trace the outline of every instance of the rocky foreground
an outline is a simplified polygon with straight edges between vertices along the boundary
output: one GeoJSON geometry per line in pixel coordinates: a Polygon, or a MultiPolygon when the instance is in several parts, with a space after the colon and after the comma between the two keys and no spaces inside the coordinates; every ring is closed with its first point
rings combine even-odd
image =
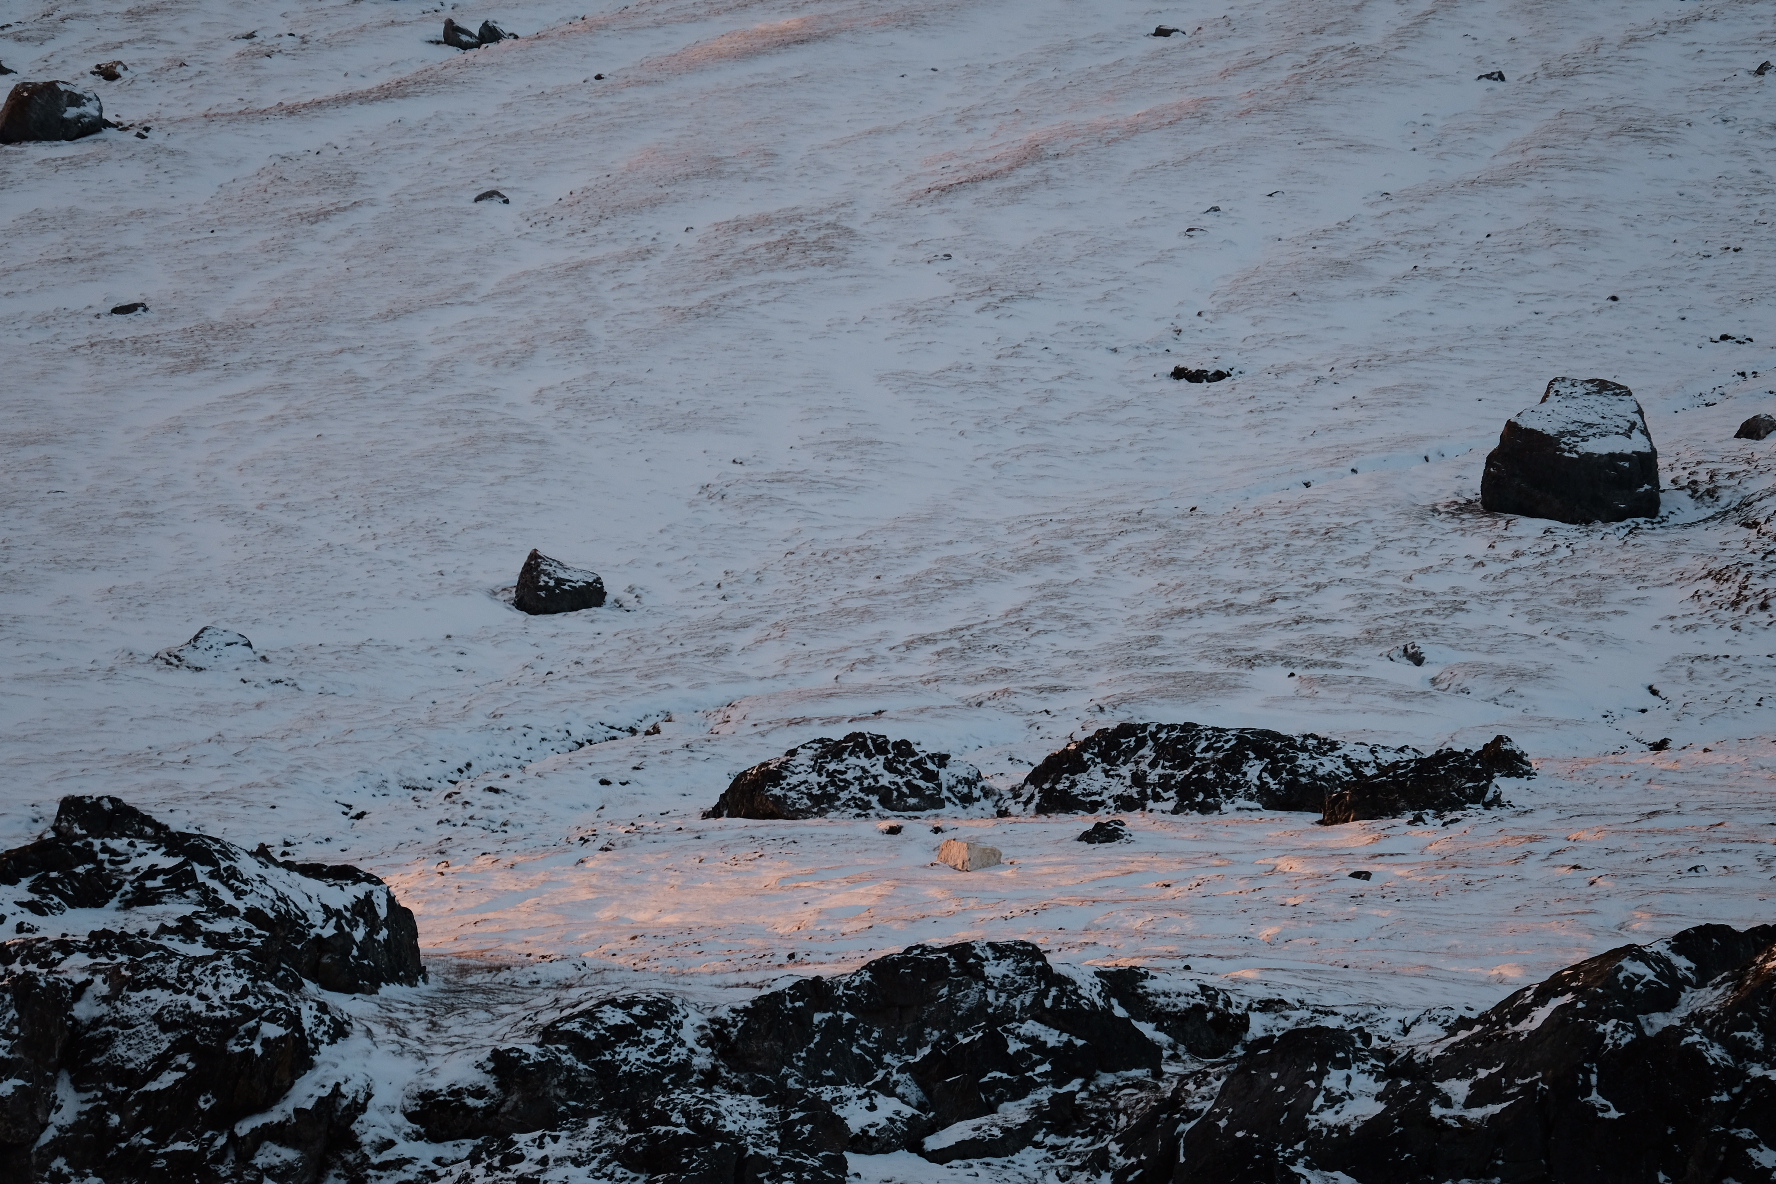
{"type": "Polygon", "coordinates": [[[357,1123],[383,1085],[316,1067],[316,1052],[353,1028],[335,999],[423,981],[413,918],[377,879],[353,868],[290,863],[166,826],[113,798],[65,798],[48,837],[0,856],[0,909],[11,928],[0,961],[0,1167],[15,1181],[520,1181],[568,1171],[572,1179],[821,1182],[846,1180],[850,1157],[909,1152],[933,1164],[1020,1156],[1059,1175],[1130,1183],[1279,1181],[1335,1171],[1362,1184],[1438,1184],[1451,1180],[1741,1183],[1769,1179],[1776,1149],[1776,927],[1695,926],[1657,944],[1622,946],[1575,965],[1477,1015],[1358,1021],[1306,1005],[1246,998],[1200,978],[1052,964],[1026,941],[913,946],[838,977],[809,977],[734,1005],[710,1006],[658,991],[592,998],[518,1042],[424,1074],[392,1103],[410,1126],[406,1143],[360,1139],[357,1123]]]}

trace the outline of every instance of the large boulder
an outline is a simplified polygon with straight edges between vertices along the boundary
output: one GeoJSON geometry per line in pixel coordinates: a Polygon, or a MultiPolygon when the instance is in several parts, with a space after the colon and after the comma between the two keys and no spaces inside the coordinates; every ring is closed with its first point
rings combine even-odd
{"type": "Polygon", "coordinates": [[[514,607],[523,612],[534,615],[558,614],[603,606],[607,597],[601,577],[590,571],[570,567],[533,549],[522,566],[514,592],[514,607]]]}
{"type": "Polygon", "coordinates": [[[0,949],[0,1175],[23,1184],[84,1178],[119,1184],[148,1180],[319,1179],[330,1162],[353,1151],[352,1121],[364,1106],[361,1090],[323,1091],[281,1119],[236,1127],[284,1098],[315,1062],[317,1051],[348,1033],[350,1023],[324,999],[327,992],[370,993],[387,984],[415,984],[422,978],[414,919],[379,879],[351,867],[284,863],[206,836],[175,830],[113,797],[69,797],[62,800],[50,836],[0,855],[0,917],[13,931],[0,949]]]}
{"type": "Polygon", "coordinates": [[[1768,1180],[1776,1160],[1776,925],[1744,931],[1704,924],[1649,946],[1627,945],[1577,964],[1517,993],[1437,1040],[1388,1046],[1368,1031],[1322,1027],[1295,1028],[1251,1042],[1207,1109],[1178,1109],[1169,1135],[1146,1141],[1144,1157],[1119,1169],[1118,1181],[1186,1184],[1336,1178],[1371,1184],[1445,1184],[1453,1180],[1642,1184],[1768,1180]]]}
{"type": "Polygon", "coordinates": [[[14,86],[0,109],[0,143],[16,143],[30,141],[68,141],[97,133],[105,126],[101,101],[93,92],[77,89],[62,81],[21,82],[14,86]]]}
{"type": "Polygon", "coordinates": [[[979,769],[950,755],[923,751],[908,740],[855,731],[838,740],[823,737],[801,744],[736,776],[705,818],[802,819],[833,816],[859,818],[898,815],[956,814],[979,811],[987,797],[979,769]]]}
{"type": "Polygon", "coordinates": [[[1776,415],[1761,413],[1747,418],[1740,426],[1735,434],[1735,439],[1763,440],[1776,433],[1776,415]]]}
{"type": "Polygon", "coordinates": [[[1223,728],[1191,724],[1123,723],[1104,728],[1049,755],[1029,772],[1017,793],[1018,802],[1036,814],[1105,813],[1163,809],[1174,813],[1219,811],[1225,808],[1321,811],[1326,795],[1397,760],[1422,755],[1416,749],[1341,742],[1312,734],[1294,736],[1266,729],[1223,728]]]}
{"type": "Polygon", "coordinates": [[[1657,517],[1660,509],[1658,461],[1642,409],[1629,388],[1607,380],[1556,378],[1549,383],[1541,402],[1508,419],[1496,448],[1487,456],[1481,485],[1482,505],[1486,510],[1574,523],[1605,522],[1657,517]]]}
{"type": "Polygon", "coordinates": [[[1394,762],[1344,789],[1326,794],[1321,822],[1330,825],[1361,820],[1399,817],[1414,814],[1501,805],[1496,779],[1534,777],[1534,770],[1526,755],[1507,736],[1499,735],[1478,750],[1443,750],[1431,755],[1394,762]]]}

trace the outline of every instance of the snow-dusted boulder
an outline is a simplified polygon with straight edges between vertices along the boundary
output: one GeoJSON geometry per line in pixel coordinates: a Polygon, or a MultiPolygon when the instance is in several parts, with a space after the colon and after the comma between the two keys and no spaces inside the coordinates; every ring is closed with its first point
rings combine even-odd
{"type": "Polygon", "coordinates": [[[1445,1184],[1451,1180],[1600,1181],[1623,1184],[1768,1180],[1776,1160],[1776,925],[1741,931],[1703,924],[1651,945],[1627,945],[1576,964],[1514,994],[1441,1040],[1385,1048],[1386,1033],[1309,1025],[1253,1041],[1206,1111],[1188,1094],[1170,1117],[1149,1121],[1145,1156],[1117,1178],[1195,1184],[1304,1178],[1357,1180],[1369,1184],[1445,1184]]]}
{"type": "Polygon", "coordinates": [[[443,26],[442,39],[444,44],[458,49],[467,50],[478,48],[481,43],[477,35],[466,27],[459,25],[451,18],[446,18],[443,26]]]}
{"type": "Polygon", "coordinates": [[[1049,755],[1029,772],[1016,794],[1020,806],[1035,814],[1102,813],[1160,809],[1175,813],[1220,811],[1224,808],[1322,811],[1326,795],[1395,761],[1422,755],[1415,749],[1340,742],[1312,734],[1293,736],[1266,729],[1219,728],[1195,724],[1120,723],[1100,730],[1049,755]]]}
{"type": "Polygon", "coordinates": [[[541,615],[564,613],[602,606],[607,598],[602,578],[590,571],[570,567],[533,549],[521,569],[514,593],[514,607],[528,614],[541,615]]]}
{"type": "Polygon", "coordinates": [[[883,735],[853,732],[838,740],[818,737],[738,774],[713,808],[705,813],[706,818],[802,819],[828,816],[863,817],[977,812],[986,800],[980,770],[947,754],[925,752],[905,739],[891,740],[883,735]]]}
{"type": "Polygon", "coordinates": [[[1577,523],[1657,517],[1660,508],[1658,462],[1643,412],[1629,388],[1607,380],[1556,378],[1549,383],[1541,402],[1508,419],[1497,446],[1487,457],[1482,480],[1482,505],[1486,510],[1577,523]]]}
{"type": "Polygon", "coordinates": [[[1131,836],[1124,820],[1112,818],[1095,823],[1076,837],[1076,841],[1088,844],[1098,845],[1113,844],[1129,840],[1131,836]]]}
{"type": "Polygon", "coordinates": [[[62,801],[49,837],[0,854],[0,917],[8,931],[0,952],[0,1164],[20,1183],[85,1178],[120,1184],[156,1179],[260,1180],[247,1170],[258,1161],[311,1181],[324,1175],[325,1156],[351,1147],[351,1126],[366,1102],[360,1090],[321,1091],[298,1113],[258,1124],[244,1143],[235,1126],[277,1103],[314,1063],[317,1050],[347,1034],[349,1023],[314,990],[359,993],[422,979],[414,920],[380,880],[354,868],[287,864],[203,835],[176,831],[113,797],[68,797],[62,801]]]}
{"type": "Polygon", "coordinates": [[[16,143],[28,141],[67,141],[98,133],[104,126],[102,105],[96,93],[77,89],[62,81],[22,82],[14,86],[0,109],[0,143],[16,143]]]}
{"type": "Polygon", "coordinates": [[[1477,750],[1443,750],[1429,756],[1411,758],[1390,764],[1344,789],[1326,794],[1321,823],[1329,825],[1362,820],[1400,817],[1415,814],[1501,805],[1497,778],[1532,778],[1535,772],[1526,755],[1508,736],[1500,735],[1477,750]]]}
{"type": "Polygon", "coordinates": [[[205,626],[184,644],[163,650],[156,654],[156,659],[166,664],[195,671],[214,669],[233,669],[265,659],[257,654],[250,640],[242,634],[212,626],[205,626]]]}
{"type": "Polygon", "coordinates": [[[1776,433],[1776,415],[1764,413],[1750,417],[1743,422],[1735,434],[1735,439],[1763,440],[1776,433]]]}

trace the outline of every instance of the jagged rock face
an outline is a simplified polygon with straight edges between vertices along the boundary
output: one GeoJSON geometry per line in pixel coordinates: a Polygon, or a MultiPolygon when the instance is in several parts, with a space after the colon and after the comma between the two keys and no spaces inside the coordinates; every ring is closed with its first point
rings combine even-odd
{"type": "Polygon", "coordinates": [[[893,815],[955,814],[976,811],[986,799],[980,770],[945,753],[927,753],[906,740],[856,731],[839,740],[814,739],[740,773],[704,818],[800,819],[835,816],[860,818],[893,815]]]}
{"type": "Polygon", "coordinates": [[[602,580],[596,573],[567,566],[533,549],[521,569],[514,592],[514,607],[530,615],[546,615],[578,611],[602,606],[607,598],[602,580]]]}
{"type": "Polygon", "coordinates": [[[1640,405],[1628,388],[1606,380],[1557,378],[1550,382],[1540,403],[1507,420],[1497,447],[1487,457],[1482,482],[1482,505],[1487,510],[1574,523],[1609,522],[1658,516],[1660,506],[1657,456],[1640,405]]]}
{"type": "Polygon", "coordinates": [[[1444,1184],[1451,1179],[1646,1184],[1683,1180],[1703,1184],[1770,1179],[1776,1148],[1776,925],[1744,931],[1711,925],[1689,929],[1653,946],[1625,946],[1575,965],[1515,994],[1454,1033],[1427,1044],[1379,1048],[1363,1032],[1301,1027],[1253,1044],[1202,1117],[1183,1115],[1169,1138],[1151,1140],[1149,1157],[1120,1171],[1119,1180],[1197,1184],[1294,1179],[1302,1172],[1341,1173],[1363,1184],[1444,1184]]]}
{"type": "Polygon", "coordinates": [[[61,81],[22,82],[14,86],[0,109],[0,143],[16,143],[28,141],[68,141],[97,133],[104,128],[102,105],[98,96],[91,92],[76,89],[61,81]]]}
{"type": "Polygon", "coordinates": [[[0,1166],[18,1181],[60,1179],[75,1171],[105,1181],[241,1179],[255,1161],[303,1167],[303,1151],[284,1136],[330,1155],[331,1133],[348,1139],[354,1101],[340,1095],[326,1117],[311,1112],[262,1127],[243,1144],[230,1128],[282,1098],[325,1046],[347,1033],[347,1022],[304,986],[367,993],[386,983],[417,983],[422,976],[414,920],[378,879],[355,869],[286,864],[206,836],[177,832],[115,798],[69,797],[62,802],[49,838],[0,854],[0,920],[14,930],[0,952],[0,1166]],[[64,1074],[76,1094],[57,1108],[57,1080],[64,1074]]]}
{"type": "Polygon", "coordinates": [[[1096,982],[1062,975],[1028,942],[915,946],[837,978],[810,978],[700,1021],[680,1002],[651,994],[611,1000],[550,1024],[534,1045],[495,1050],[467,1080],[414,1094],[404,1112],[434,1139],[570,1128],[592,1131],[572,1162],[595,1169],[613,1163],[639,1172],[684,1172],[672,1179],[842,1181],[845,1151],[875,1154],[911,1149],[938,1163],[980,1155],[1007,1155],[1077,1122],[1101,1073],[1146,1078],[1158,1070],[1163,1052],[1096,982]]]}
{"type": "Polygon", "coordinates": [[[1152,809],[1206,813],[1233,806],[1264,809],[1322,811],[1326,795],[1395,761],[1422,755],[1415,749],[1344,743],[1311,734],[1292,736],[1265,729],[1229,729],[1198,725],[1121,723],[1097,732],[1050,755],[1029,772],[1017,795],[1024,806],[1038,814],[1125,812],[1152,809]]]}
{"type": "Polygon", "coordinates": [[[215,669],[234,669],[263,659],[256,652],[250,640],[242,634],[212,626],[205,626],[183,645],[162,650],[156,655],[156,659],[166,664],[196,671],[215,669]]]}
{"type": "Polygon", "coordinates": [[[1424,812],[1443,812],[1477,806],[1488,807],[1501,804],[1496,778],[1529,778],[1535,773],[1527,757],[1507,736],[1500,735],[1478,750],[1443,750],[1431,755],[1392,763],[1345,789],[1326,795],[1322,823],[1329,825],[1367,819],[1389,818],[1424,812]]]}

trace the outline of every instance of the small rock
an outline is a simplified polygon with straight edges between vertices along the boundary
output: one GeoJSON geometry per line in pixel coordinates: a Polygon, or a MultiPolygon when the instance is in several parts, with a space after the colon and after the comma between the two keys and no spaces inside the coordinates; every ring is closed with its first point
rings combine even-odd
{"type": "Polygon", "coordinates": [[[124,72],[128,71],[127,65],[119,60],[115,60],[97,64],[89,73],[106,81],[118,81],[124,72]]]}
{"type": "Polygon", "coordinates": [[[209,669],[230,669],[264,659],[256,653],[250,640],[242,634],[212,626],[204,626],[184,645],[163,650],[155,655],[156,659],[166,664],[199,672],[209,669]]]}
{"type": "Polygon", "coordinates": [[[601,578],[593,572],[569,567],[533,549],[521,569],[515,590],[514,608],[532,615],[558,614],[603,606],[606,596],[601,578]]]}
{"type": "Polygon", "coordinates": [[[1229,371],[1198,369],[1177,365],[1170,373],[1171,379],[1186,381],[1192,383],[1212,383],[1222,381],[1232,376],[1229,371]]]}
{"type": "Polygon", "coordinates": [[[1003,851],[994,847],[962,840],[949,839],[940,844],[937,860],[960,871],[975,871],[1003,863],[1003,851]]]}
{"type": "Polygon", "coordinates": [[[1476,80],[1485,81],[1504,82],[1508,81],[1502,71],[1495,70],[1491,72],[1482,74],[1477,76],[1476,80]]]}
{"type": "Polygon", "coordinates": [[[1076,837],[1076,841],[1091,844],[1109,844],[1128,840],[1132,837],[1129,832],[1126,823],[1120,819],[1109,819],[1094,824],[1076,837]]]}
{"type": "Polygon", "coordinates": [[[0,143],[16,143],[30,141],[69,141],[99,132],[104,126],[102,104],[96,94],[75,89],[62,81],[22,82],[13,87],[0,111],[0,143]]]}
{"type": "Polygon", "coordinates": [[[17,71],[5,67],[3,62],[0,62],[0,76],[8,75],[17,73],[17,71]]]}
{"type": "Polygon", "coordinates": [[[1168,38],[1181,32],[1179,29],[1162,25],[1160,25],[1149,35],[1155,37],[1168,38]]]}
{"type": "Polygon", "coordinates": [[[1762,76],[1767,74],[1773,69],[1773,63],[1767,59],[1759,65],[1753,72],[1755,75],[1762,76]]]}
{"type": "Polygon", "coordinates": [[[1426,656],[1417,643],[1413,642],[1407,642],[1385,654],[1389,661],[1404,661],[1420,667],[1425,664],[1426,656]]]}
{"type": "Polygon", "coordinates": [[[1735,439],[1763,440],[1776,433],[1776,415],[1761,413],[1749,418],[1742,423],[1735,435],[1735,439]]]}
{"type": "Polygon", "coordinates": [[[1365,870],[1361,870],[1348,873],[1348,878],[1351,878],[1363,881],[1370,881],[1372,878],[1372,872],[1365,870]]]}
{"type": "Polygon", "coordinates": [[[1658,463],[1643,411],[1629,388],[1607,380],[1558,378],[1550,382],[1541,402],[1508,419],[1497,446],[1486,459],[1481,488],[1482,505],[1486,510],[1578,524],[1658,517],[1660,506],[1658,463]]]}
{"type": "Polygon", "coordinates": [[[483,21],[479,28],[477,36],[480,43],[484,45],[491,44],[507,39],[516,39],[517,35],[507,32],[491,21],[483,21]]]}
{"type": "Polygon", "coordinates": [[[453,19],[447,18],[444,23],[442,39],[445,45],[464,50],[478,48],[481,43],[479,38],[473,33],[456,23],[453,19]]]}
{"type": "Polygon", "coordinates": [[[1669,750],[1672,742],[1671,738],[1667,737],[1651,742],[1647,746],[1650,751],[1660,752],[1669,750]]]}
{"type": "Polygon", "coordinates": [[[880,834],[892,836],[901,834],[904,828],[902,823],[883,822],[878,824],[877,828],[880,834]]]}
{"type": "Polygon", "coordinates": [[[499,189],[490,189],[480,193],[473,199],[475,203],[487,201],[495,201],[501,204],[509,204],[509,199],[499,189]]]}
{"type": "Polygon", "coordinates": [[[148,307],[145,302],[132,302],[112,307],[110,311],[112,315],[130,315],[140,312],[148,311],[148,307]]]}

